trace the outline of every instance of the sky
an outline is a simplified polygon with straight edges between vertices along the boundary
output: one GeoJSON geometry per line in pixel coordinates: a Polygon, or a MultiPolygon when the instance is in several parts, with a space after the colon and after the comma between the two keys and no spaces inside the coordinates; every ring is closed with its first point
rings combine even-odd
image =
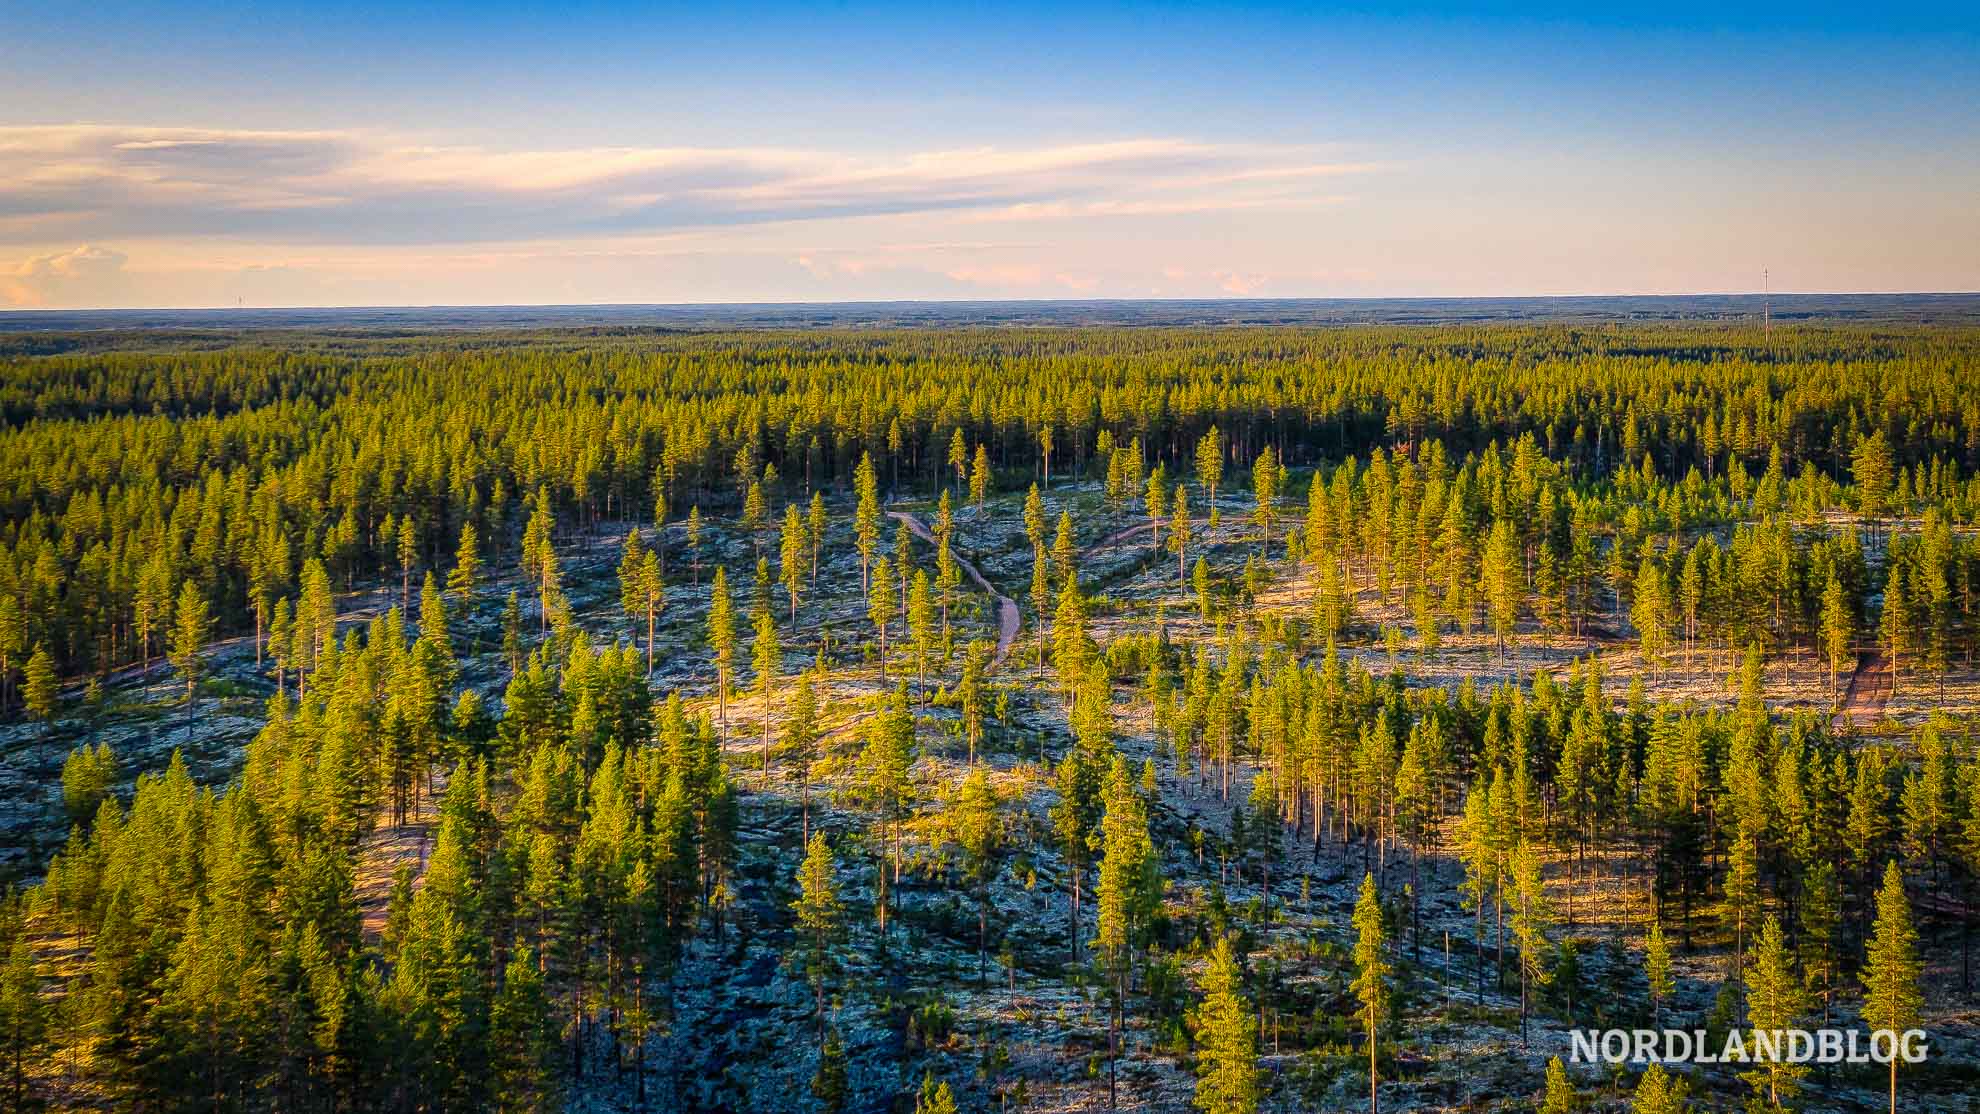
{"type": "Polygon", "coordinates": [[[0,3],[0,308],[530,304],[1023,298],[1391,297],[1795,291],[1980,291],[1980,6],[1689,3],[1599,7],[1586,4],[694,4],[155,4],[0,3]]]}

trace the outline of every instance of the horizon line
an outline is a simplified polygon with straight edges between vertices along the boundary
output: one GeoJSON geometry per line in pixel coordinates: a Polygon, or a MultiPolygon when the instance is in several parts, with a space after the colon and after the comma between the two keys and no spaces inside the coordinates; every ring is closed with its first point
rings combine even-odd
{"type": "Polygon", "coordinates": [[[1888,290],[1702,291],[1649,293],[1491,294],[1435,295],[1331,295],[1248,297],[937,298],[779,300],[539,302],[433,302],[264,305],[217,304],[178,306],[145,305],[80,307],[0,306],[0,316],[136,313],[213,313],[459,310],[630,309],[757,307],[946,306],[1001,305],[1061,306],[1104,305],[1256,305],[1325,303],[1465,302],[1726,299],[1862,298],[1867,299],[1980,297],[1979,290],[1888,290]]]}

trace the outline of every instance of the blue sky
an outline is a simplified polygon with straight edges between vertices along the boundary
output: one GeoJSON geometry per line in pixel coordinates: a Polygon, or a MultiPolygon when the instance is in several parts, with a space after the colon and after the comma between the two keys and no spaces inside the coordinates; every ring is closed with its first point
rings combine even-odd
{"type": "Polygon", "coordinates": [[[712,6],[556,5],[0,5],[0,64],[11,77],[0,105],[0,306],[797,300],[891,297],[1162,297],[1646,293],[1753,289],[1765,267],[1782,290],[1980,289],[1980,17],[1963,8],[1673,4],[1589,11],[1565,4],[1001,6],[839,5],[712,6]]]}

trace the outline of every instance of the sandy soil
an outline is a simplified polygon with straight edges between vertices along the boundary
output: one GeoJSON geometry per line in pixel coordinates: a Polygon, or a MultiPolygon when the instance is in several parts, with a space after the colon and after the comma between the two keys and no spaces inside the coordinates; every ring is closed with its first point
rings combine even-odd
{"type": "MultiPolygon", "coordinates": [[[[993,670],[1006,659],[1019,629],[1020,621],[1018,606],[1011,598],[997,591],[972,562],[952,552],[957,564],[972,581],[998,602],[999,634],[991,665],[993,670]]],[[[936,542],[929,528],[916,516],[908,512],[888,511],[889,516],[906,524],[917,537],[932,544],[936,542]]]]}

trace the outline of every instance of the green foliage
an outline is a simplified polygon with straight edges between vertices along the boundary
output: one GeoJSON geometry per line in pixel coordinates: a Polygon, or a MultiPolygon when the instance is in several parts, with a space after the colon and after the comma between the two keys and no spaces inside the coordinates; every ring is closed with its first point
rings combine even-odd
{"type": "MultiPolygon", "coordinates": [[[[831,1026],[904,1003],[888,989],[894,971],[920,981],[959,977],[943,940],[964,946],[974,903],[980,981],[1001,935],[1015,1013],[1021,953],[1027,980],[1107,976],[1111,1050],[1182,1049],[1182,969],[1217,939],[1195,1018],[1200,1106],[1256,1108],[1267,1034],[1288,1061],[1357,1071],[1349,1034],[1362,1029],[1374,1071],[1384,1020],[1446,999],[1465,976],[1575,998],[1575,971],[1629,969],[1556,945],[1552,910],[1613,925],[1587,880],[1619,866],[1656,903],[1643,954],[1653,1009],[1662,1015],[1677,986],[1670,950],[1747,951],[1711,1025],[1758,1028],[1824,1009],[1858,953],[1867,1025],[1907,1024],[1921,1012],[1922,940],[1950,941],[1980,850],[1971,742],[1952,724],[1920,731],[1914,745],[1847,746],[1828,722],[1768,706],[1783,653],[1826,663],[1839,693],[1865,632],[1879,633],[1901,684],[1946,678],[1980,645],[1980,414],[1961,391],[1975,342],[1951,331],[1797,329],[1791,357],[1736,328],[1003,331],[510,337],[498,343],[346,336],[287,349],[8,357],[0,432],[0,709],[50,719],[64,682],[116,692],[164,654],[188,696],[266,695],[267,711],[225,780],[197,787],[182,760],[151,769],[123,742],[139,702],[113,699],[92,728],[117,730],[124,775],[107,747],[76,748],[62,766],[66,842],[39,883],[0,904],[0,1052],[60,1065],[59,1096],[150,1109],[556,1109],[634,1087],[655,1109],[702,1097],[645,1093],[669,1078],[657,1060],[704,1038],[670,996],[788,940],[790,971],[812,981],[822,1049],[811,1095],[832,1111],[872,1074],[831,1026]],[[1505,649],[1634,638],[1649,669],[1736,673],[1739,707],[1621,698],[1591,660],[1534,674],[1408,677],[1401,646],[1462,664],[1480,630],[1505,649]],[[1054,972],[1000,889],[1047,880],[1070,891],[1070,951],[1093,944],[1098,965],[1054,972]],[[1299,945],[1329,912],[1318,885],[1292,902],[1276,853],[1292,866],[1356,856],[1366,879],[1349,949],[1339,936],[1299,945]],[[1041,682],[1026,686],[988,642],[977,564],[1001,592],[1023,593],[1041,682]],[[916,694],[954,684],[917,723],[909,690],[885,686],[874,707],[836,707],[872,670],[849,669],[870,630],[884,673],[911,649],[916,694]],[[1479,954],[1425,963],[1452,856],[1479,954]],[[727,734],[736,669],[744,667],[765,776],[745,794],[731,780],[754,756],[727,734]],[[1251,526],[1265,545],[1215,523],[1226,467],[1249,468],[1251,526]],[[883,553],[883,491],[898,507],[936,498],[930,549],[900,530],[883,553]],[[848,930],[857,902],[900,907],[905,948],[848,930]],[[727,568],[779,531],[758,559],[753,595],[732,600],[727,568]],[[1094,545],[1140,509],[1149,544],[1094,545]],[[998,476],[1039,479],[1022,506],[990,498],[998,476]],[[1370,652],[1377,629],[1393,631],[1396,677],[1370,652]],[[695,592],[661,573],[684,543],[695,592]],[[507,581],[499,621],[479,597],[507,581]],[[769,747],[779,738],[790,767],[780,782],[769,747]]],[[[996,1037],[917,995],[916,1033],[977,1048],[997,1095],[996,1037]]],[[[1640,1109],[1681,1109],[1683,1086],[1652,1072],[1637,1087],[1640,1109]]],[[[85,724],[21,731],[51,762],[85,724]]],[[[1784,1065],[1762,1065],[1752,1085],[1771,1100],[1792,1095],[1784,1065]]],[[[1575,1103],[1572,1081],[1550,1064],[1544,1109],[1575,1103]]],[[[34,831],[27,877],[64,831],[34,831]]],[[[35,1065],[20,1092],[59,1094],[35,1065]]],[[[723,1094],[740,1109],[795,1097],[723,1094]]]]}
{"type": "Polygon", "coordinates": [[[1258,1109],[1261,1095],[1260,1073],[1257,1064],[1256,1019],[1241,990],[1241,979],[1228,936],[1218,938],[1201,986],[1203,997],[1197,1009],[1197,1082],[1193,1103],[1206,1114],[1251,1114],[1258,1109]]]}

